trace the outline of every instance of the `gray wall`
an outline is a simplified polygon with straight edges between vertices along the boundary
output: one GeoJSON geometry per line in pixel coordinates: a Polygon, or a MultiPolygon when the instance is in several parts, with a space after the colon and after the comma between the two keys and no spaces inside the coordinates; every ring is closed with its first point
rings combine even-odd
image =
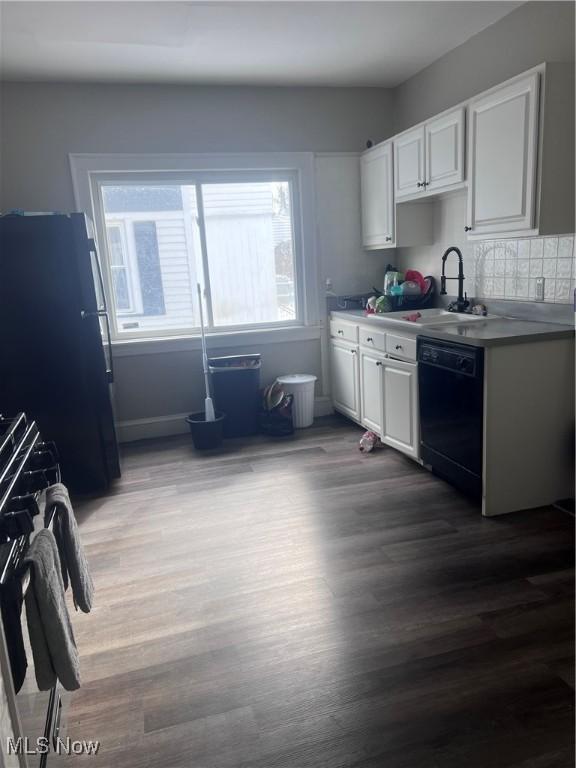
{"type": "Polygon", "coordinates": [[[391,96],[388,90],[365,88],[252,88],[116,85],[9,83],[1,88],[0,138],[2,153],[2,185],[0,203],[2,209],[18,207],[30,210],[73,209],[73,200],[68,153],[160,152],[238,152],[309,151],[322,152],[361,151],[368,137],[383,138],[392,131],[391,96]]]}
{"type": "MultiPolygon", "coordinates": [[[[359,171],[357,157],[344,153],[362,150],[368,137],[381,139],[392,131],[391,96],[385,89],[341,88],[232,88],[16,83],[3,85],[0,121],[1,181],[0,208],[73,211],[74,205],[68,153],[306,151],[341,154],[317,157],[317,206],[320,294],[326,277],[331,277],[336,291],[366,290],[366,284],[381,283],[385,259],[381,255],[364,252],[361,247],[359,205],[359,171]]],[[[119,357],[116,362],[115,412],[119,421],[146,419],[199,409],[203,401],[200,355],[193,351],[119,357]]],[[[240,351],[260,351],[263,359],[262,380],[267,383],[285,372],[308,372],[318,375],[317,395],[322,391],[321,343],[317,340],[248,347],[240,351]]],[[[218,350],[222,355],[236,350],[218,350]]]]}
{"type": "MultiPolygon", "coordinates": [[[[203,408],[204,392],[201,352],[196,351],[147,354],[115,358],[116,383],[115,388],[116,416],[119,421],[140,419],[155,416],[192,412],[203,408]]],[[[311,340],[276,344],[255,345],[251,344],[242,347],[220,348],[214,351],[214,356],[260,352],[262,356],[261,382],[267,384],[280,375],[295,372],[307,372],[321,378],[321,359],[318,341],[311,340]]]]}
{"type": "Polygon", "coordinates": [[[528,2],[448,53],[394,90],[394,133],[401,131],[505,80],[543,62],[574,62],[575,7],[573,2],[528,2]]]}

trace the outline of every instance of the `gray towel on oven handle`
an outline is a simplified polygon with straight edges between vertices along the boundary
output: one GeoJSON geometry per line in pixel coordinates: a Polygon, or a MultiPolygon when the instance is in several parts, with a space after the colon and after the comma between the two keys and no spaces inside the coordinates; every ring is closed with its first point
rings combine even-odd
{"type": "Polygon", "coordinates": [[[75,606],[86,613],[90,612],[93,600],[94,586],[85,554],[75,516],[66,486],[60,482],[49,487],[46,493],[46,509],[47,513],[56,504],[56,512],[54,522],[54,531],[60,555],[63,582],[65,591],[70,580],[75,606]]]}
{"type": "Polygon", "coordinates": [[[66,690],[75,690],[80,687],[79,656],[66,603],[57,545],[53,534],[48,530],[42,530],[34,538],[22,562],[31,569],[31,577],[25,600],[28,628],[34,661],[36,679],[39,690],[47,690],[53,687],[58,679],[66,690]]]}

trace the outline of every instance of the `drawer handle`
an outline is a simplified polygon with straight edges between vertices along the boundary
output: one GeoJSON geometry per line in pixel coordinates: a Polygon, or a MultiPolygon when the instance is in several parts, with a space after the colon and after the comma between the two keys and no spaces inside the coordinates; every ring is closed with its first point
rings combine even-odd
{"type": "Polygon", "coordinates": [[[367,337],[366,340],[368,342],[373,342],[373,338],[371,337],[367,337]]]}
{"type": "Polygon", "coordinates": [[[397,344],[395,347],[396,350],[402,350],[403,348],[403,346],[397,344]]]}
{"type": "Polygon", "coordinates": [[[340,329],[336,332],[340,335],[343,335],[344,333],[344,331],[340,329]]]}

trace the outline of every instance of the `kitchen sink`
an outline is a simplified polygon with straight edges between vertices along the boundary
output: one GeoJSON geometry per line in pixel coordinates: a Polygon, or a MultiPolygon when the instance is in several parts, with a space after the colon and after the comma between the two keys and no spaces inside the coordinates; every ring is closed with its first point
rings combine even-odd
{"type": "Polygon", "coordinates": [[[414,328],[419,329],[431,326],[460,323],[466,323],[492,319],[496,316],[490,315],[482,316],[465,313],[451,312],[441,308],[430,308],[432,309],[412,310],[408,310],[372,315],[368,315],[369,318],[407,328],[414,328]],[[416,320],[409,320],[408,318],[417,314],[421,316],[416,320]]]}

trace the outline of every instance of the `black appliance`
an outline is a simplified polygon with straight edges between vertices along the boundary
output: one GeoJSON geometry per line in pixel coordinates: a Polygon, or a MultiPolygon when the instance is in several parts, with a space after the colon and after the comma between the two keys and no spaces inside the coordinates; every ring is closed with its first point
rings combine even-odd
{"type": "Polygon", "coordinates": [[[113,374],[109,326],[99,262],[87,219],[83,214],[55,215],[4,215],[0,220],[0,413],[9,414],[25,411],[37,422],[45,439],[56,442],[59,448],[63,481],[74,491],[104,490],[120,473],[120,469],[110,390],[113,374]]]}
{"type": "Polygon", "coordinates": [[[483,416],[483,349],[419,336],[417,343],[421,438],[421,457],[424,463],[430,465],[433,471],[466,492],[476,497],[481,496],[482,486],[483,416]]]}

